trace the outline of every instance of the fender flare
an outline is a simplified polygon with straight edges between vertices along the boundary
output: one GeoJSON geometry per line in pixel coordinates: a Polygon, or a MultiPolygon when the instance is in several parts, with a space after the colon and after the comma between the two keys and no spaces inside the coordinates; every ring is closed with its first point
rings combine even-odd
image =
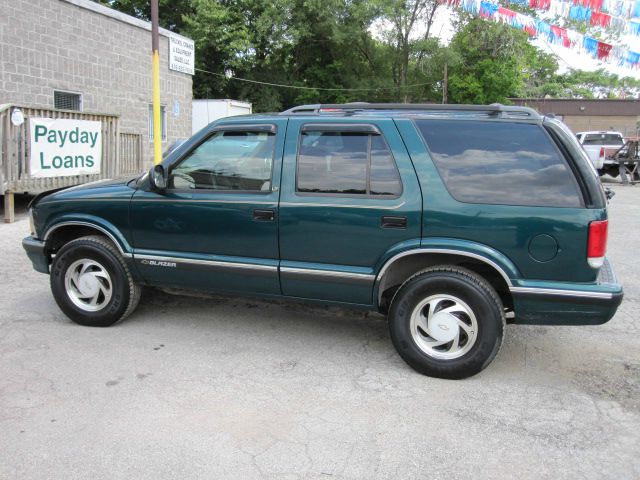
{"type": "Polygon", "coordinates": [[[117,228],[107,222],[102,221],[107,225],[102,225],[93,219],[84,219],[82,220],[63,220],[50,225],[45,232],[42,239],[45,243],[51,235],[51,234],[60,228],[70,226],[80,226],[92,228],[107,236],[114,244],[124,258],[132,258],[132,249],[117,228]]]}
{"type": "MultiPolygon", "coordinates": [[[[518,271],[512,263],[508,261],[499,262],[485,255],[455,248],[425,247],[421,247],[400,252],[389,258],[383,265],[377,274],[374,285],[374,298],[377,306],[380,302],[382,293],[380,287],[385,274],[394,263],[399,259],[414,255],[428,255],[432,254],[437,255],[447,255],[467,257],[484,263],[493,268],[503,279],[509,288],[513,287],[513,282],[512,280],[519,277],[518,271]]],[[[501,253],[495,252],[495,254],[504,257],[501,253]]],[[[484,245],[482,249],[488,249],[484,245]]]]}

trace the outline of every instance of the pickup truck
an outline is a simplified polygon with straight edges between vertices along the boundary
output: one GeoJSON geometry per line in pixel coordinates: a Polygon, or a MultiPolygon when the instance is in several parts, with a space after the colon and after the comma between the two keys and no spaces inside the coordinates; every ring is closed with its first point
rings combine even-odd
{"type": "Polygon", "coordinates": [[[608,174],[614,177],[618,175],[618,164],[606,161],[607,156],[614,153],[625,144],[623,136],[620,132],[612,131],[588,131],[576,133],[576,137],[582,146],[596,169],[599,175],[608,174]]]}
{"type": "Polygon", "coordinates": [[[33,231],[22,243],[36,270],[50,275],[51,293],[62,311],[77,324],[100,327],[110,326],[135,311],[144,285],[342,305],[387,314],[391,340],[402,358],[420,373],[443,378],[464,378],[479,372],[493,360],[502,345],[506,323],[557,325],[603,324],[613,316],[624,294],[605,255],[608,223],[605,195],[592,165],[573,134],[563,123],[524,107],[452,105],[342,104],[298,106],[282,113],[232,117],[216,121],[193,136],[143,175],[68,188],[36,197],[29,208],[33,231]]]}

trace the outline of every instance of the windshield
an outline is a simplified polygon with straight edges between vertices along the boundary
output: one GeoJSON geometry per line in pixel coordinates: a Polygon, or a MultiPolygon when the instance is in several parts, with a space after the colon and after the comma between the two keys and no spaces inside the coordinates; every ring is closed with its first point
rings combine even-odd
{"type": "Polygon", "coordinates": [[[598,133],[596,134],[586,134],[583,145],[623,145],[623,139],[620,134],[606,133],[598,133]]]}

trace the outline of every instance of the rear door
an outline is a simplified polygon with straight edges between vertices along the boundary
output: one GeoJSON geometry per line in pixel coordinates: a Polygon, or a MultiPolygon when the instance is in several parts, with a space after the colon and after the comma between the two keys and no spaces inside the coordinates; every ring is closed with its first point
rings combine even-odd
{"type": "Polygon", "coordinates": [[[287,129],[280,208],[280,275],[283,294],[291,296],[371,305],[375,273],[383,260],[393,252],[412,244],[419,245],[421,229],[421,195],[415,172],[401,138],[392,120],[330,119],[313,117],[291,119],[287,129]]]}

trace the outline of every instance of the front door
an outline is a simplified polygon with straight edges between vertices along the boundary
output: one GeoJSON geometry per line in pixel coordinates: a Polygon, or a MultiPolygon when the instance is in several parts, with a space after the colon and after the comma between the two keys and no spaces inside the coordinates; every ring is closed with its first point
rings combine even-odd
{"type": "Polygon", "coordinates": [[[393,120],[331,119],[291,118],[288,125],[283,171],[280,213],[281,286],[284,295],[371,305],[376,272],[391,253],[420,244],[422,198],[413,166],[393,120]]]}
{"type": "Polygon", "coordinates": [[[286,119],[265,122],[253,121],[249,124],[234,122],[216,126],[175,163],[169,167],[168,188],[163,192],[137,190],[132,200],[130,221],[136,264],[145,280],[152,284],[219,291],[279,294],[278,265],[278,236],[277,225],[280,176],[286,119]]]}

